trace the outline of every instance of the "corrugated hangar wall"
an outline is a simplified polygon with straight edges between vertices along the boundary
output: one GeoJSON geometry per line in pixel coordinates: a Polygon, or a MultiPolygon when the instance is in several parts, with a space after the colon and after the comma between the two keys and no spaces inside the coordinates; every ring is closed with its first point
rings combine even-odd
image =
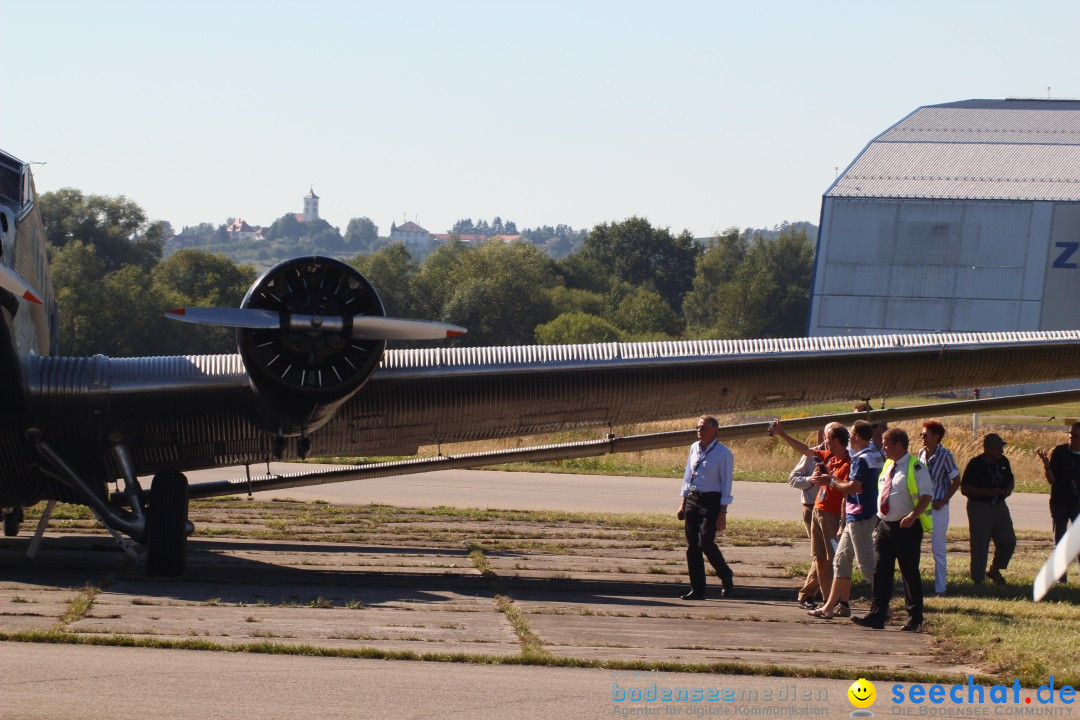
{"type": "Polygon", "coordinates": [[[823,201],[808,331],[811,336],[903,332],[1050,330],[1080,327],[1080,102],[986,100],[920,108],[873,140],[827,191],[823,201]]]}

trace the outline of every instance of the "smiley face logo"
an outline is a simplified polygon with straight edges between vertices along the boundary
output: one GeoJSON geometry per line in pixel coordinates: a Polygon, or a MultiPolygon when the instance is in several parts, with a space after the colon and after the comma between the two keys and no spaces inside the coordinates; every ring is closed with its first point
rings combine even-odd
{"type": "Polygon", "coordinates": [[[860,678],[851,685],[848,690],[848,697],[851,704],[857,708],[864,709],[870,707],[874,702],[876,698],[876,690],[874,686],[864,678],[860,678]]]}

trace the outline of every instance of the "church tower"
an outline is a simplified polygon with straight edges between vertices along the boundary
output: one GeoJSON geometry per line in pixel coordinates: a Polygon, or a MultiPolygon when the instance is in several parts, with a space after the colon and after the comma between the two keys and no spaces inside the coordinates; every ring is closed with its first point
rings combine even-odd
{"type": "Polygon", "coordinates": [[[319,206],[319,198],[314,192],[312,187],[309,194],[304,197],[303,214],[303,221],[309,223],[319,219],[318,204],[319,206]]]}

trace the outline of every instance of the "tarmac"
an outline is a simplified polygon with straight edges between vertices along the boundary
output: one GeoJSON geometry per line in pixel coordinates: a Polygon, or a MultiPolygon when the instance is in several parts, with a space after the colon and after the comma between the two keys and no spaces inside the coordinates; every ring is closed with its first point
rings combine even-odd
{"type": "MultiPolygon", "coordinates": [[[[254,498],[262,500],[288,498],[348,505],[384,504],[402,507],[450,507],[626,513],[673,513],[678,504],[681,478],[668,478],[474,470],[446,470],[414,475],[382,478],[254,493],[254,498]]],[[[731,516],[772,520],[790,520],[800,517],[799,493],[783,483],[735,481],[731,516]]],[[[1050,530],[1047,494],[1016,493],[1008,501],[1015,528],[1019,530],[1050,530]]],[[[192,482],[245,477],[243,466],[192,473],[192,482]]],[[[270,470],[277,475],[335,467],[330,465],[287,463],[273,463],[270,470]]],[[[952,504],[950,527],[968,527],[963,498],[957,496],[952,504]]],[[[265,472],[266,466],[252,466],[252,474],[265,472]]]]}
{"type": "MultiPolygon", "coordinates": [[[[689,602],[677,598],[686,589],[684,553],[676,537],[665,541],[578,524],[515,521],[471,522],[430,517],[399,524],[405,533],[385,524],[350,541],[268,541],[214,536],[248,521],[239,511],[204,522],[189,543],[189,571],[176,580],[151,579],[104,534],[48,533],[35,561],[25,558],[28,537],[0,539],[0,633],[60,630],[89,642],[103,638],[182,645],[196,641],[224,648],[260,646],[423,659],[523,659],[526,643],[504,608],[509,602],[524,620],[532,639],[532,650],[550,658],[621,663],[740,663],[747,666],[844,669],[855,679],[867,671],[963,677],[980,669],[941,655],[927,634],[901,632],[902,612],[884,632],[861,628],[846,620],[823,621],[810,618],[794,602],[799,581],[786,568],[809,558],[804,541],[723,547],[736,576],[737,596],[689,602]],[[66,615],[86,587],[96,588],[88,613],[73,618],[66,615]],[[471,536],[486,545],[484,568],[470,556],[471,536]],[[498,550],[502,538],[515,539],[517,550],[498,550]]],[[[673,481],[634,479],[476,472],[465,476],[465,484],[503,483],[503,492],[522,496],[521,487],[549,489],[534,495],[559,495],[565,481],[577,489],[566,509],[582,510],[581,487],[601,496],[612,481],[612,496],[651,497],[646,487],[662,493],[664,502],[650,512],[672,510],[673,481]]],[[[785,518],[794,521],[797,502],[787,486],[748,482],[735,490],[745,514],[769,514],[776,506],[785,518]]],[[[402,479],[401,487],[428,507],[468,503],[460,487],[443,497],[431,486],[454,487],[453,479],[423,477],[402,479]]],[[[1,643],[2,656],[34,654],[21,643],[1,643]]],[[[382,501],[373,484],[357,484],[369,503],[382,501]]],[[[949,562],[966,562],[966,545],[956,543],[949,562]]],[[[59,647],[63,657],[90,654],[86,647],[59,647]]],[[[228,653],[235,663],[267,661],[228,653]]],[[[294,490],[270,494],[295,498],[294,490]]],[[[927,611],[932,617],[934,598],[927,599],[927,611]]]]}

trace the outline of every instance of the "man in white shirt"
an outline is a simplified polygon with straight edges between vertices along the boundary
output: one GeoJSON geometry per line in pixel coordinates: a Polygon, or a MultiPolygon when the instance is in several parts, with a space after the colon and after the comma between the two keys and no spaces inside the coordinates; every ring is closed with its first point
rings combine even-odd
{"type": "Polygon", "coordinates": [[[899,563],[904,588],[908,622],[900,629],[912,632],[918,631],[923,621],[923,597],[919,567],[923,526],[920,517],[930,506],[933,496],[933,484],[925,464],[910,455],[908,433],[898,428],[892,428],[883,435],[883,448],[887,460],[879,478],[878,514],[879,522],[874,534],[874,547],[876,562],[873,584],[874,597],[869,614],[859,617],[853,616],[851,621],[865,627],[883,630],[892,593],[895,568],[899,563]]]}
{"type": "Polygon", "coordinates": [[[730,597],[734,594],[733,574],[715,541],[716,533],[725,529],[727,508],[732,501],[733,455],[727,447],[717,441],[718,421],[713,416],[702,416],[697,423],[698,442],[691,445],[685,470],[682,491],[682,502],[676,516],[683,521],[687,545],[686,556],[691,585],[691,590],[680,597],[685,600],[696,600],[705,598],[706,575],[704,561],[706,556],[723,584],[722,597],[730,597]]]}

